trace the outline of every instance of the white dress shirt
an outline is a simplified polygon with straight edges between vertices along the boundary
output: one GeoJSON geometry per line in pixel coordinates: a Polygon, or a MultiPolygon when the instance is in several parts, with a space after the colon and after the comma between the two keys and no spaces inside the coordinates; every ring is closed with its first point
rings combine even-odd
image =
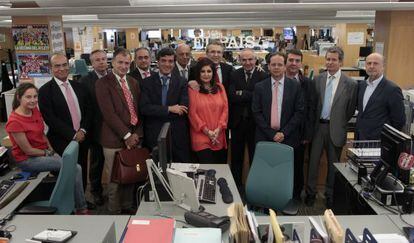
{"type": "Polygon", "coordinates": [[[366,89],[364,93],[363,100],[363,110],[365,110],[365,108],[371,96],[377,87],[380,82],[383,78],[383,76],[382,74],[379,78],[371,82],[368,80],[370,79],[366,80],[367,85],[366,89]]]}
{"type": "MultiPolygon", "coordinates": [[[[335,95],[339,82],[341,75],[341,70],[338,70],[334,75],[330,75],[328,71],[327,73],[327,77],[326,84],[327,87],[328,83],[328,82],[331,76],[332,76],[336,77],[331,81],[333,82],[331,104],[331,106],[334,99],[335,95]]],[[[325,93],[326,91],[326,87],[325,88],[325,93]]]]}

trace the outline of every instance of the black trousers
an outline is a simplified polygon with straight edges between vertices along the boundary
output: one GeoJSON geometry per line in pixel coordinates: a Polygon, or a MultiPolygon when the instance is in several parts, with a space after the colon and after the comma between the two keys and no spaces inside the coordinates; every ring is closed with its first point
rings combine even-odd
{"type": "Polygon", "coordinates": [[[242,173],[244,157],[245,146],[247,142],[250,165],[252,163],[255,147],[255,124],[253,118],[248,118],[250,119],[245,119],[240,122],[236,128],[231,128],[231,170],[235,181],[238,186],[242,186],[242,173]]]}
{"type": "Polygon", "coordinates": [[[294,149],[294,177],[293,198],[296,199],[300,199],[300,197],[302,190],[304,186],[304,168],[303,170],[304,162],[304,157],[306,144],[301,144],[295,148],[294,149]]]}
{"type": "Polygon", "coordinates": [[[198,151],[196,152],[196,156],[199,164],[225,164],[227,160],[227,156],[226,158],[227,153],[227,149],[217,150],[219,151],[214,151],[210,149],[203,149],[205,150],[198,151]]]}
{"type": "Polygon", "coordinates": [[[90,144],[90,158],[89,177],[91,188],[91,193],[94,194],[102,194],[103,189],[102,186],[101,181],[103,168],[104,164],[104,160],[105,160],[102,146],[98,143],[94,142],[90,144]]]}

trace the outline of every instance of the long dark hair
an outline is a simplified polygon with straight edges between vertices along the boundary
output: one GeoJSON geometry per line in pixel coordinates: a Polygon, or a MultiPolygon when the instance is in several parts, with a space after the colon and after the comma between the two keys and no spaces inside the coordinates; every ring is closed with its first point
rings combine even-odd
{"type": "Polygon", "coordinates": [[[12,104],[12,109],[14,110],[20,106],[20,100],[23,96],[27,90],[31,89],[35,89],[38,94],[38,89],[34,84],[30,83],[21,83],[17,88],[15,94],[14,93],[14,98],[12,104]]]}
{"type": "Polygon", "coordinates": [[[215,71],[216,67],[215,65],[210,59],[206,58],[201,58],[203,59],[199,60],[196,66],[196,80],[197,82],[200,86],[200,93],[204,93],[206,94],[210,93],[214,94],[217,93],[220,88],[217,84],[215,80],[216,80],[216,76],[217,74],[215,71]],[[210,66],[211,69],[213,73],[212,78],[210,81],[211,90],[210,91],[205,88],[202,81],[201,80],[200,76],[202,68],[206,66],[210,66]]]}

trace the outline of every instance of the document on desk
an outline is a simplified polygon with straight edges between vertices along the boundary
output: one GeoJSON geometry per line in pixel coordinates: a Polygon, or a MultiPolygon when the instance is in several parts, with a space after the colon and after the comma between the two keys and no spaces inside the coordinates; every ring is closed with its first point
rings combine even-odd
{"type": "Polygon", "coordinates": [[[217,228],[179,228],[175,229],[174,239],[173,243],[221,243],[222,240],[221,229],[217,228]]]}
{"type": "MultiPolygon", "coordinates": [[[[409,242],[404,236],[397,234],[373,234],[373,236],[377,242],[378,243],[409,243],[409,242]]],[[[363,238],[363,236],[359,236],[360,240],[364,239],[363,238]]]]}
{"type": "Polygon", "coordinates": [[[131,219],[128,224],[123,243],[151,242],[152,243],[168,243],[173,242],[173,236],[175,224],[175,220],[168,218],[156,218],[152,219],[131,219]]]}
{"type": "Polygon", "coordinates": [[[187,163],[171,163],[171,164],[170,168],[181,172],[196,172],[200,165],[201,164],[187,163]]]}

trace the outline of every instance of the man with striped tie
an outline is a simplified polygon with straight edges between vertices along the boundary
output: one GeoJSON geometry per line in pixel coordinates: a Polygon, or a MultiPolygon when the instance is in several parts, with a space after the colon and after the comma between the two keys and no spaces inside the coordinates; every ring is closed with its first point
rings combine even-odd
{"type": "Polygon", "coordinates": [[[136,80],[126,75],[128,71],[131,61],[131,57],[129,51],[123,48],[119,48],[113,53],[112,66],[112,72],[97,81],[95,87],[97,102],[102,114],[103,119],[102,123],[100,141],[103,148],[105,158],[103,175],[103,182],[108,184],[108,209],[111,214],[117,214],[121,213],[132,214],[136,214],[133,210],[133,194],[134,184],[126,184],[122,185],[110,181],[115,153],[126,148],[130,149],[138,145],[139,140],[142,135],[141,120],[139,116],[138,101],[141,93],[136,80]]]}
{"type": "Polygon", "coordinates": [[[357,94],[357,85],[356,81],[346,76],[340,69],[342,65],[344,57],[344,51],[339,47],[335,46],[328,49],[325,58],[327,71],[316,77],[314,81],[317,99],[316,100],[316,117],[310,157],[308,178],[305,202],[307,206],[313,206],[317,192],[316,185],[319,174],[319,165],[323,150],[327,152],[328,171],[325,188],[325,196],[327,208],[331,208],[333,201],[334,168],[333,163],[340,161],[342,149],[346,142],[347,124],[354,113],[356,108],[357,94]]]}

